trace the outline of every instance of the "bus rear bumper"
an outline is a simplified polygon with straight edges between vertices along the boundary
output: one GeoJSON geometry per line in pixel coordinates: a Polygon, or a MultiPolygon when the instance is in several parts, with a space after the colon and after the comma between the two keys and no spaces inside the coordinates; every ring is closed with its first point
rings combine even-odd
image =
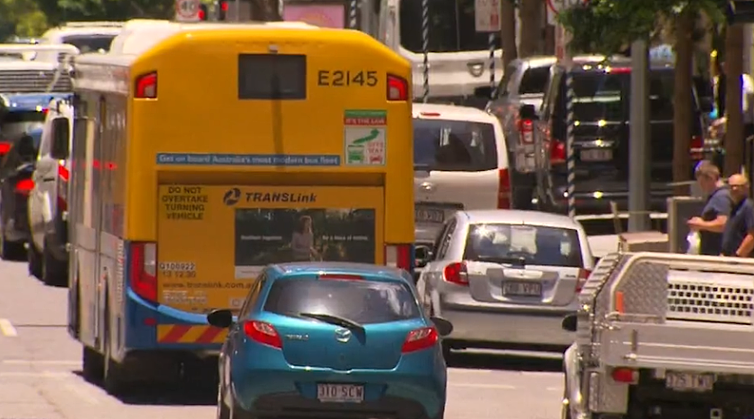
{"type": "Polygon", "coordinates": [[[134,351],[172,351],[190,353],[200,357],[214,356],[218,354],[228,331],[224,329],[219,329],[209,325],[206,320],[206,315],[186,312],[145,300],[128,288],[126,294],[125,315],[124,322],[127,326],[123,332],[124,340],[123,350],[127,353],[134,351]]]}

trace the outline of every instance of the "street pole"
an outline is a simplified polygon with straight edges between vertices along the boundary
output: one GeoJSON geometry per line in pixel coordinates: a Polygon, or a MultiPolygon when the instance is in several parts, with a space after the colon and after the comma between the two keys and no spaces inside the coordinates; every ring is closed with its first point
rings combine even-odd
{"type": "Polygon", "coordinates": [[[566,160],[567,182],[566,190],[567,194],[567,208],[568,216],[572,218],[576,218],[576,211],[575,188],[576,184],[575,177],[576,174],[575,169],[576,156],[574,147],[575,135],[574,130],[576,122],[573,107],[574,96],[572,70],[573,68],[573,61],[568,46],[570,40],[570,36],[562,25],[558,24],[556,28],[556,44],[555,49],[557,61],[565,70],[566,102],[566,160]]]}
{"type": "Polygon", "coordinates": [[[649,98],[649,52],[647,40],[637,40],[631,44],[631,63],[632,67],[630,83],[630,104],[629,159],[629,198],[628,203],[629,209],[628,232],[650,231],[651,225],[648,212],[650,200],[650,178],[651,174],[649,114],[650,103],[649,98]]]}

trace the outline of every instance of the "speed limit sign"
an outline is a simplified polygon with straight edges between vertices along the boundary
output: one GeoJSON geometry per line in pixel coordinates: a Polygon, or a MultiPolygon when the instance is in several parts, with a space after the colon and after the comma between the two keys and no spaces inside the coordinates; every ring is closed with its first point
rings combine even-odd
{"type": "Polygon", "coordinates": [[[200,19],[199,13],[200,7],[200,0],[176,0],[175,6],[176,12],[176,20],[181,21],[188,22],[199,21],[200,19]]]}

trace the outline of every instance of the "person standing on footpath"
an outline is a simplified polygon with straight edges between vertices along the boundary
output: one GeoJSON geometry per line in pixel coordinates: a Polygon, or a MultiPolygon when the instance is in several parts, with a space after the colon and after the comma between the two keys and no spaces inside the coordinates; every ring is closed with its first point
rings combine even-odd
{"type": "Polygon", "coordinates": [[[746,177],[740,174],[734,174],[728,180],[729,190],[734,203],[729,221],[727,223],[723,235],[722,256],[750,257],[754,246],[754,203],[748,196],[749,185],[746,177]]]}
{"type": "Polygon", "coordinates": [[[729,191],[721,180],[719,168],[709,161],[701,161],[695,169],[695,176],[699,186],[706,196],[707,200],[700,216],[691,218],[687,223],[690,230],[699,232],[699,254],[715,256],[720,255],[722,248],[722,234],[731,211],[732,201],[729,191]]]}

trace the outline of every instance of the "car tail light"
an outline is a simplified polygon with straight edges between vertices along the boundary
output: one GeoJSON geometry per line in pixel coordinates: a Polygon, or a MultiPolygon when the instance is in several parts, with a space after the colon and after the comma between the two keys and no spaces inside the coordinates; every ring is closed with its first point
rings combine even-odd
{"type": "Polygon", "coordinates": [[[622,383],[634,384],[639,382],[639,375],[638,371],[628,368],[616,368],[612,370],[611,375],[614,381],[622,383]]]}
{"type": "Polygon", "coordinates": [[[401,244],[397,245],[385,245],[385,265],[403,269],[409,272],[413,272],[414,266],[414,248],[412,244],[401,244]]]}
{"type": "Polygon", "coordinates": [[[402,353],[409,353],[433,347],[438,342],[439,338],[437,330],[433,327],[426,327],[411,331],[407,336],[402,347],[402,353]]]}
{"type": "Polygon", "coordinates": [[[552,140],[550,148],[550,158],[551,164],[561,164],[566,161],[567,155],[566,146],[564,142],[557,140],[552,140]]]}
{"type": "Polygon", "coordinates": [[[342,274],[322,274],[318,276],[318,279],[323,280],[344,280],[348,281],[353,280],[363,280],[363,277],[358,275],[342,274]]]}
{"type": "Polygon", "coordinates": [[[276,329],[269,323],[258,321],[246,321],[243,325],[244,333],[251,339],[255,341],[278,349],[282,349],[282,341],[276,329]]]}
{"type": "Polygon", "coordinates": [[[498,209],[511,209],[511,191],[510,174],[508,169],[499,169],[498,174],[498,179],[499,183],[498,188],[498,196],[497,203],[498,209]]]}
{"type": "Polygon", "coordinates": [[[16,193],[28,196],[33,188],[34,188],[34,182],[30,179],[23,179],[18,182],[15,187],[15,191],[16,193]]]}
{"type": "Polygon", "coordinates": [[[631,68],[629,67],[621,67],[619,68],[612,68],[608,71],[611,73],[616,74],[624,74],[631,73],[631,68]]]}
{"type": "Polygon", "coordinates": [[[389,74],[387,76],[387,101],[407,101],[409,93],[409,86],[407,80],[401,77],[389,74]]]}
{"type": "Polygon", "coordinates": [[[141,76],[136,80],[135,91],[135,98],[147,98],[152,99],[157,98],[157,72],[153,72],[141,76]]]}
{"type": "Polygon", "coordinates": [[[468,286],[469,284],[467,269],[465,263],[461,262],[457,262],[447,265],[443,270],[443,279],[447,282],[455,284],[464,286],[468,286]]]}
{"type": "Polygon", "coordinates": [[[579,272],[575,291],[578,293],[581,291],[588,278],[591,273],[591,271],[586,269],[581,268],[583,269],[579,269],[579,272]]]}
{"type": "Polygon", "coordinates": [[[0,155],[6,154],[11,148],[11,143],[5,142],[0,142],[0,155]]]}
{"type": "Polygon", "coordinates": [[[695,160],[699,160],[703,159],[704,155],[704,141],[702,137],[698,136],[693,136],[690,143],[690,147],[689,151],[691,158],[695,160]]]}
{"type": "Polygon", "coordinates": [[[66,181],[70,180],[69,179],[70,174],[68,170],[64,165],[65,164],[61,163],[58,166],[58,174],[61,180],[66,181]]]}
{"type": "Polygon", "coordinates": [[[155,243],[134,242],[130,244],[130,286],[137,295],[146,300],[152,302],[157,302],[157,277],[156,273],[157,263],[157,247],[155,243]]]}

